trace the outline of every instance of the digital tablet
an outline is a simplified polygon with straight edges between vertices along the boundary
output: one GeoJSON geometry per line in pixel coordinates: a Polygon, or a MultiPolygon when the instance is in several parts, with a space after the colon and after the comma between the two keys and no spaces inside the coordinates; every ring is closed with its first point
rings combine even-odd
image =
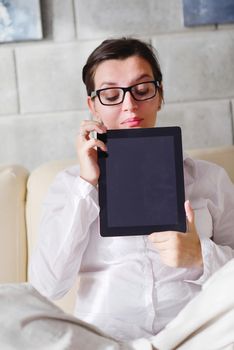
{"type": "Polygon", "coordinates": [[[154,232],[172,230],[186,232],[186,219],[184,207],[185,196],[184,191],[183,163],[181,129],[177,127],[156,127],[153,128],[108,130],[106,134],[98,134],[97,137],[107,145],[107,153],[98,149],[98,161],[100,169],[100,174],[98,186],[100,211],[100,233],[102,237],[117,236],[146,235],[154,232]]]}

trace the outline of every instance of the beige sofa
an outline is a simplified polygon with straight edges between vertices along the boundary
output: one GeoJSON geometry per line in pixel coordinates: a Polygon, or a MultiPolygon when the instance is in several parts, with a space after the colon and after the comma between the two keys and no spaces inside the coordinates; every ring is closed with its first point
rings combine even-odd
{"type": "MultiPolygon", "coordinates": [[[[45,164],[34,170],[31,174],[21,166],[17,165],[4,165],[0,166],[0,235],[1,242],[0,247],[0,283],[23,282],[27,280],[27,267],[29,259],[36,242],[37,232],[41,209],[41,204],[49,185],[57,173],[61,170],[76,162],[75,160],[67,160],[63,161],[55,161],[45,164]]],[[[195,158],[207,160],[217,163],[225,168],[234,183],[234,146],[226,146],[228,147],[194,150],[186,152],[195,158]]],[[[62,307],[66,312],[72,312],[75,298],[75,287],[62,299],[55,303],[62,307]]]]}

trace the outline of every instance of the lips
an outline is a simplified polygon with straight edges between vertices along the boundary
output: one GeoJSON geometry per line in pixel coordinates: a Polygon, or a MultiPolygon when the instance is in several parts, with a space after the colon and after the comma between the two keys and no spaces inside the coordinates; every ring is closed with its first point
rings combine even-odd
{"type": "Polygon", "coordinates": [[[132,117],[132,118],[125,119],[121,124],[126,124],[130,126],[136,126],[140,125],[140,124],[143,119],[143,118],[136,117],[132,117]]]}

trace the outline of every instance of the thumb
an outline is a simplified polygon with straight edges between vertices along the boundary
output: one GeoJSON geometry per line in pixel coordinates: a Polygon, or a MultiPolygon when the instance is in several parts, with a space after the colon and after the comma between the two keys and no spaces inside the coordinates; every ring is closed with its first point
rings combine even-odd
{"type": "Polygon", "coordinates": [[[191,207],[189,200],[186,200],[184,204],[186,215],[188,222],[191,223],[194,221],[194,216],[193,209],[191,207]]]}
{"type": "Polygon", "coordinates": [[[194,213],[192,208],[191,207],[189,200],[186,200],[184,204],[186,215],[187,218],[189,231],[193,228],[194,224],[194,213]]]}

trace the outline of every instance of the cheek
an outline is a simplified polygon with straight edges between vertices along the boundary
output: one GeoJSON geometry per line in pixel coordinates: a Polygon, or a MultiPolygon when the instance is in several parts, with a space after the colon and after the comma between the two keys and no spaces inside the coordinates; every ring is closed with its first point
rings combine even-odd
{"type": "Polygon", "coordinates": [[[119,122],[119,112],[114,109],[109,109],[108,107],[105,109],[102,108],[98,113],[98,117],[104,124],[108,129],[114,129],[117,127],[119,127],[118,120],[119,122]]]}
{"type": "Polygon", "coordinates": [[[140,111],[140,114],[144,117],[144,121],[142,125],[142,127],[155,127],[157,118],[157,109],[152,106],[153,107],[148,108],[144,110],[140,111]]]}
{"type": "Polygon", "coordinates": [[[153,105],[154,104],[150,105],[150,104],[147,106],[142,106],[142,107],[139,111],[140,113],[149,119],[155,119],[155,118],[157,114],[158,109],[157,106],[153,105]]]}

